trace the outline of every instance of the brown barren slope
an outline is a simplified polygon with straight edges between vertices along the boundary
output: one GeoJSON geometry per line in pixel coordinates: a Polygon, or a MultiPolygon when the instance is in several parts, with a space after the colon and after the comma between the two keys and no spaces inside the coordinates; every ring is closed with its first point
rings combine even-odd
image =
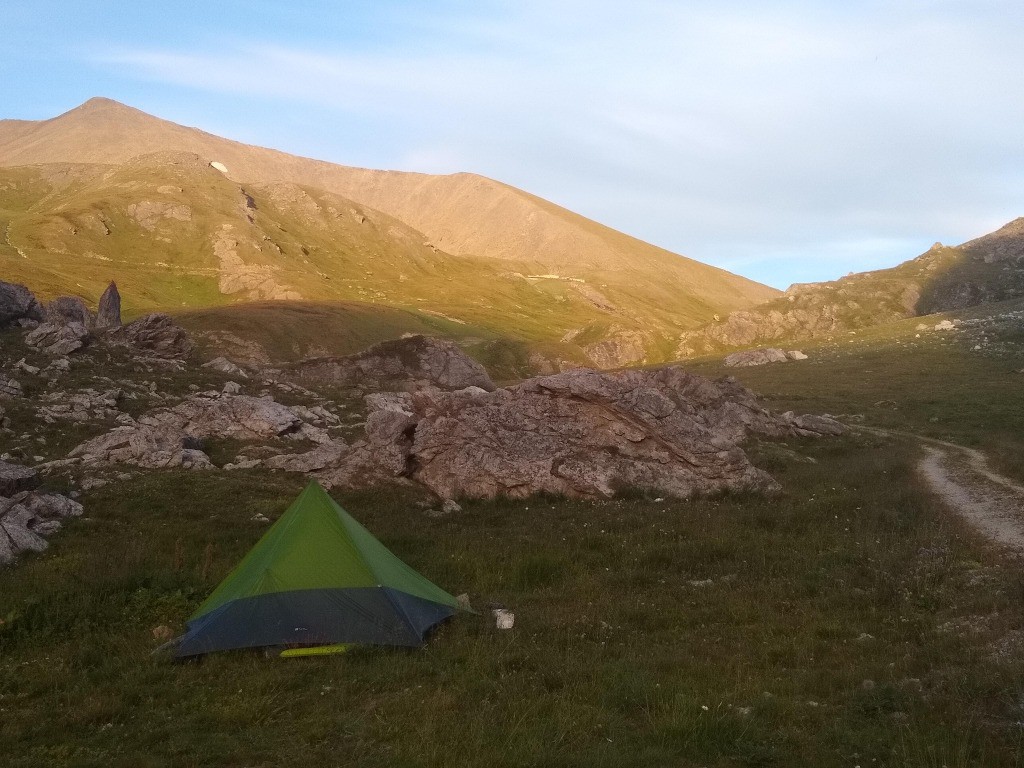
{"type": "Polygon", "coordinates": [[[243,183],[289,181],[334,192],[395,217],[427,235],[433,245],[449,253],[524,262],[523,271],[543,269],[567,276],[627,272],[679,293],[679,302],[694,299],[705,308],[728,311],[765,301],[778,294],[777,290],[642,242],[507,185],[472,174],[435,175],[350,168],[235,142],[163,120],[108,99],[96,98],[54,119],[36,122],[16,120],[0,120],[0,165],[11,166],[50,163],[98,163],[118,165],[140,154],[171,150],[188,151],[226,165],[230,178],[243,183]]]}

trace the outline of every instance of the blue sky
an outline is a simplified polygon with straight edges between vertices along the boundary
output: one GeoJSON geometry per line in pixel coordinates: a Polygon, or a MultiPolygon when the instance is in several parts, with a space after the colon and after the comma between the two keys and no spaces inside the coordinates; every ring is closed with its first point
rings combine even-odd
{"type": "Polygon", "coordinates": [[[160,116],[231,138],[350,165],[441,173],[471,171],[505,181],[650,242],[779,287],[892,265],[926,250],[936,239],[951,244],[980,235],[1024,213],[1024,13],[1017,2],[917,0],[897,2],[537,2],[297,2],[137,3],[5,0],[0,10],[0,116],[41,120],[100,94],[160,116]]]}

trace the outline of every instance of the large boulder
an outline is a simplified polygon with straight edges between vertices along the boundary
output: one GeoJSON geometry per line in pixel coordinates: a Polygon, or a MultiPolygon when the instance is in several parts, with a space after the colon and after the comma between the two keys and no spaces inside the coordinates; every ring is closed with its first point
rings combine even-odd
{"type": "Polygon", "coordinates": [[[0,495],[0,565],[10,564],[22,551],[43,551],[48,546],[45,538],[58,530],[66,517],[82,515],[82,505],[60,494],[47,494],[30,491],[22,491],[9,497],[0,495]]]}
{"type": "Polygon", "coordinates": [[[33,489],[39,485],[39,479],[38,472],[33,468],[7,462],[0,460],[0,496],[8,497],[20,492],[33,489]]]}
{"type": "Polygon", "coordinates": [[[96,328],[115,328],[122,326],[121,313],[121,299],[115,282],[111,281],[100,298],[95,323],[96,328]]]}
{"type": "Polygon", "coordinates": [[[75,323],[87,328],[93,325],[95,319],[82,299],[76,296],[61,296],[54,299],[46,305],[46,313],[45,322],[54,325],[64,325],[75,323]]]}
{"type": "Polygon", "coordinates": [[[0,281],[0,329],[15,325],[22,321],[33,323],[38,323],[44,321],[45,315],[43,307],[31,292],[23,285],[0,281]]]}
{"type": "Polygon", "coordinates": [[[612,374],[582,369],[534,379],[492,393],[474,387],[459,391],[420,390],[402,401],[371,401],[365,440],[352,446],[339,463],[317,474],[327,485],[360,486],[388,477],[406,477],[423,484],[442,497],[523,497],[540,492],[577,497],[609,497],[622,488],[637,487],[681,497],[724,490],[771,491],[779,487],[769,475],[751,465],[738,443],[750,432],[771,436],[831,433],[844,427],[831,419],[795,421],[802,417],[778,417],[759,406],[754,395],[732,379],[712,381],[673,366],[655,371],[628,370],[612,374]]]}
{"type": "Polygon", "coordinates": [[[724,365],[731,367],[750,367],[779,362],[788,362],[790,358],[785,351],[775,348],[762,348],[742,351],[727,355],[723,361],[724,365]]]}
{"type": "Polygon", "coordinates": [[[160,357],[184,359],[191,354],[195,346],[187,332],[173,322],[170,316],[160,313],[153,313],[144,316],[126,325],[114,329],[107,337],[111,343],[127,346],[160,357]]]}
{"type": "Polygon", "coordinates": [[[290,408],[268,397],[223,394],[217,397],[193,396],[172,407],[152,411],[139,418],[140,424],[177,429],[195,438],[213,437],[251,440],[277,437],[301,429],[303,423],[290,408]]]}
{"type": "Polygon", "coordinates": [[[405,390],[413,391],[427,387],[453,391],[474,385],[492,391],[495,386],[483,366],[468,356],[452,341],[417,335],[379,343],[357,354],[343,357],[327,357],[307,359],[293,365],[291,370],[302,378],[342,385],[405,390]]]}
{"type": "Polygon", "coordinates": [[[91,339],[90,333],[85,325],[79,322],[57,323],[47,322],[30,331],[25,337],[25,343],[49,355],[63,357],[85,346],[91,339]]]}
{"type": "Polygon", "coordinates": [[[148,424],[119,427],[79,445],[69,453],[69,457],[82,459],[83,464],[108,463],[121,463],[150,468],[180,467],[197,469],[212,468],[209,458],[200,450],[196,438],[173,426],[148,424]]]}

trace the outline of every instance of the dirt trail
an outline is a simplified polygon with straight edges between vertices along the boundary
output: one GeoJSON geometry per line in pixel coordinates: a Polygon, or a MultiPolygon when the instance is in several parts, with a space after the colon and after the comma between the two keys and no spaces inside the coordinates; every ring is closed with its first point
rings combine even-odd
{"type": "Polygon", "coordinates": [[[1024,554],[1024,486],[992,470],[984,454],[974,449],[947,442],[906,433],[865,427],[859,427],[862,431],[884,435],[895,435],[912,437],[921,443],[925,453],[918,465],[918,469],[933,492],[984,535],[1020,554],[1024,554]]]}

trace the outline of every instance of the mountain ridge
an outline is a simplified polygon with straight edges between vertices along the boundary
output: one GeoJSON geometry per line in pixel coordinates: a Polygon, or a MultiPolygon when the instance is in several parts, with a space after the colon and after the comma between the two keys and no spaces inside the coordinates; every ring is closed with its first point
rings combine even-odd
{"type": "Polygon", "coordinates": [[[443,176],[345,167],[240,143],[156,118],[112,100],[96,99],[47,121],[0,121],[0,262],[6,277],[30,284],[43,298],[70,292],[94,302],[110,278],[127,281],[134,304],[127,313],[160,309],[186,311],[264,300],[365,302],[428,314],[478,330],[479,339],[503,335],[561,360],[612,366],[670,360],[681,333],[717,315],[780,295],[774,289],[637,240],[510,185],[468,173],[443,176]]]}
{"type": "Polygon", "coordinates": [[[705,284],[718,277],[725,285],[722,297],[728,303],[753,304],[778,294],[776,290],[616,231],[537,196],[472,172],[440,175],[344,166],[229,140],[204,131],[166,121],[111,99],[96,97],[54,118],[13,128],[0,121],[0,165],[7,166],[59,162],[122,163],[137,155],[169,149],[193,152],[227,166],[229,178],[245,183],[280,181],[303,183],[342,195],[393,216],[424,233],[438,248],[456,254],[520,260],[524,247],[544,247],[539,262],[560,267],[575,267],[581,252],[571,233],[564,231],[565,218],[587,235],[587,268],[617,267],[626,250],[671,269],[666,257],[678,259],[705,284]],[[540,233],[535,227],[524,235],[515,227],[530,214],[522,206],[539,206],[544,214],[556,216],[559,231],[540,233]]]}

